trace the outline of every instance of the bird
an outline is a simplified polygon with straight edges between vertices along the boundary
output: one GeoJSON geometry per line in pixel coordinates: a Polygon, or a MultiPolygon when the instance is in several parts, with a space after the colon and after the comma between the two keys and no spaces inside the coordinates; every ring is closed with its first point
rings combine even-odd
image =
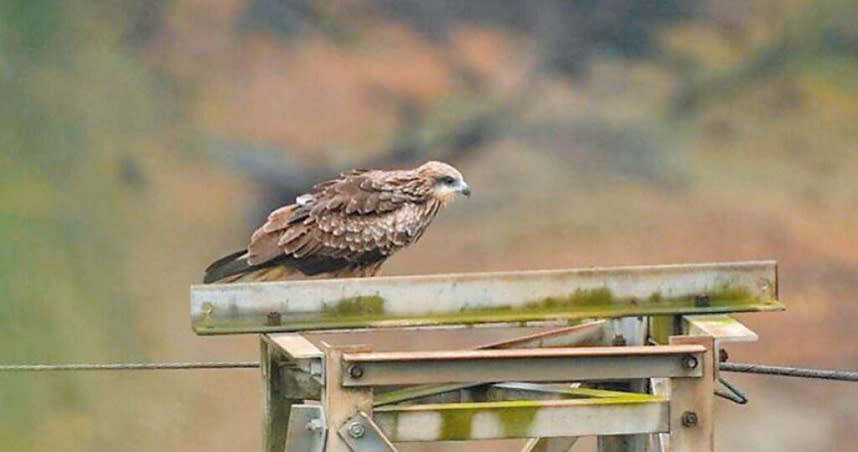
{"type": "Polygon", "coordinates": [[[441,209],[460,195],[470,198],[471,188],[459,170],[445,162],[429,161],[416,168],[405,170],[357,169],[342,172],[338,178],[315,184],[309,192],[296,197],[295,203],[278,208],[270,213],[266,222],[253,233],[247,248],[218,259],[206,268],[203,283],[257,282],[317,278],[369,277],[377,275],[382,264],[397,251],[418,241],[441,209]]]}

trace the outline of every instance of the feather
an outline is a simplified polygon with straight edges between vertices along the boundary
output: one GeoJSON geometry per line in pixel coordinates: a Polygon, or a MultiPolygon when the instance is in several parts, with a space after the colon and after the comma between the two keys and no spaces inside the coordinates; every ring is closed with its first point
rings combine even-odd
{"type": "Polygon", "coordinates": [[[218,260],[208,267],[203,282],[230,282],[238,280],[265,280],[317,276],[363,276],[376,274],[382,263],[394,252],[415,242],[421,237],[443,204],[435,195],[436,186],[441,177],[461,177],[457,170],[445,164],[430,162],[414,170],[383,171],[375,170],[355,170],[343,172],[339,178],[315,184],[311,191],[296,197],[296,203],[273,211],[262,226],[255,231],[247,248],[218,260]]]}

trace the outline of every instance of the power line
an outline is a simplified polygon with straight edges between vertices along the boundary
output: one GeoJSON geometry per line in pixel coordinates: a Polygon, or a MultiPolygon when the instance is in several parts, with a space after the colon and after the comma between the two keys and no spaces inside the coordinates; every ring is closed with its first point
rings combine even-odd
{"type": "Polygon", "coordinates": [[[858,372],[824,369],[801,368],[795,367],[775,366],[747,363],[720,363],[719,368],[721,371],[730,372],[747,373],[767,375],[817,379],[858,382],[858,372]]]}
{"type": "MultiPolygon", "coordinates": [[[[97,364],[93,363],[79,364],[38,364],[0,365],[0,372],[75,371],[139,370],[186,370],[209,369],[254,369],[259,367],[259,361],[232,361],[230,362],[172,362],[150,363],[119,363],[97,364]]],[[[720,363],[719,369],[726,372],[732,372],[803,378],[858,382],[858,372],[836,370],[775,366],[747,363],[720,363]]]]}
{"type": "Polygon", "coordinates": [[[232,369],[259,368],[259,361],[238,361],[236,362],[176,362],[142,363],[76,364],[35,364],[13,365],[0,365],[0,372],[7,371],[14,372],[18,371],[25,372],[52,371],[94,371],[117,370],[180,370],[203,369],[232,369]]]}

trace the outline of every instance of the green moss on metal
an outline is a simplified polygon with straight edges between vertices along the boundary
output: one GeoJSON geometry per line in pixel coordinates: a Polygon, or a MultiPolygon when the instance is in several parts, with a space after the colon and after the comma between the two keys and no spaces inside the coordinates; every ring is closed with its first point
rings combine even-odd
{"type": "Polygon", "coordinates": [[[660,315],[656,316],[652,316],[650,323],[650,335],[658,344],[667,344],[669,341],[669,337],[680,333],[678,330],[679,321],[677,320],[682,318],[674,315],[660,315]]]}
{"type": "Polygon", "coordinates": [[[511,406],[509,410],[500,410],[496,412],[504,433],[507,438],[525,438],[531,436],[529,433],[535,417],[540,408],[531,404],[528,404],[516,407],[511,406]]]}
{"type": "Polygon", "coordinates": [[[318,314],[293,314],[283,317],[281,325],[272,325],[266,319],[249,321],[247,325],[236,324],[233,315],[223,319],[205,318],[194,323],[194,330],[199,334],[224,334],[254,331],[297,331],[322,328],[394,327],[440,324],[474,324],[488,321],[497,322],[525,322],[545,320],[595,318],[607,318],[646,315],[654,316],[665,315],[660,339],[665,340],[671,333],[669,317],[680,314],[707,314],[752,311],[782,310],[783,306],[775,300],[757,297],[746,288],[725,285],[697,294],[670,297],[661,292],[656,292],[642,298],[618,297],[607,288],[579,289],[565,296],[537,299],[516,307],[508,305],[499,306],[463,307],[457,312],[430,312],[406,316],[386,312],[384,298],[377,295],[344,298],[334,303],[325,305],[318,314]]]}
{"type": "Polygon", "coordinates": [[[383,313],[385,300],[377,294],[373,296],[362,296],[343,298],[333,305],[324,305],[321,310],[322,316],[328,316],[343,317],[356,316],[379,315],[383,313]]]}
{"type": "Polygon", "coordinates": [[[471,438],[471,434],[472,422],[475,410],[445,410],[439,412],[441,416],[441,423],[440,440],[465,440],[471,438]]]}
{"type": "MultiPolygon", "coordinates": [[[[451,403],[447,404],[397,405],[380,407],[374,410],[378,413],[390,413],[394,418],[395,425],[399,423],[399,415],[406,412],[433,412],[440,416],[441,425],[437,440],[445,441],[472,440],[472,425],[475,415],[491,415],[498,421],[505,438],[524,438],[532,436],[531,429],[540,410],[556,405],[558,401],[520,400],[511,401],[451,403]]],[[[613,392],[609,394],[591,394],[597,397],[576,398],[565,403],[581,406],[608,405],[633,407],[648,403],[664,403],[668,401],[666,397],[643,394],[613,392]]]]}

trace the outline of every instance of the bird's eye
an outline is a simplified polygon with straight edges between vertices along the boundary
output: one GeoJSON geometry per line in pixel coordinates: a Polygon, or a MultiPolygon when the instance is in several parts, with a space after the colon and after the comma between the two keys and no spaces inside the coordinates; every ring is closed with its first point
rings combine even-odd
{"type": "Polygon", "coordinates": [[[455,181],[455,179],[453,177],[449,176],[445,176],[441,178],[441,182],[445,184],[450,185],[454,183],[455,181]]]}

